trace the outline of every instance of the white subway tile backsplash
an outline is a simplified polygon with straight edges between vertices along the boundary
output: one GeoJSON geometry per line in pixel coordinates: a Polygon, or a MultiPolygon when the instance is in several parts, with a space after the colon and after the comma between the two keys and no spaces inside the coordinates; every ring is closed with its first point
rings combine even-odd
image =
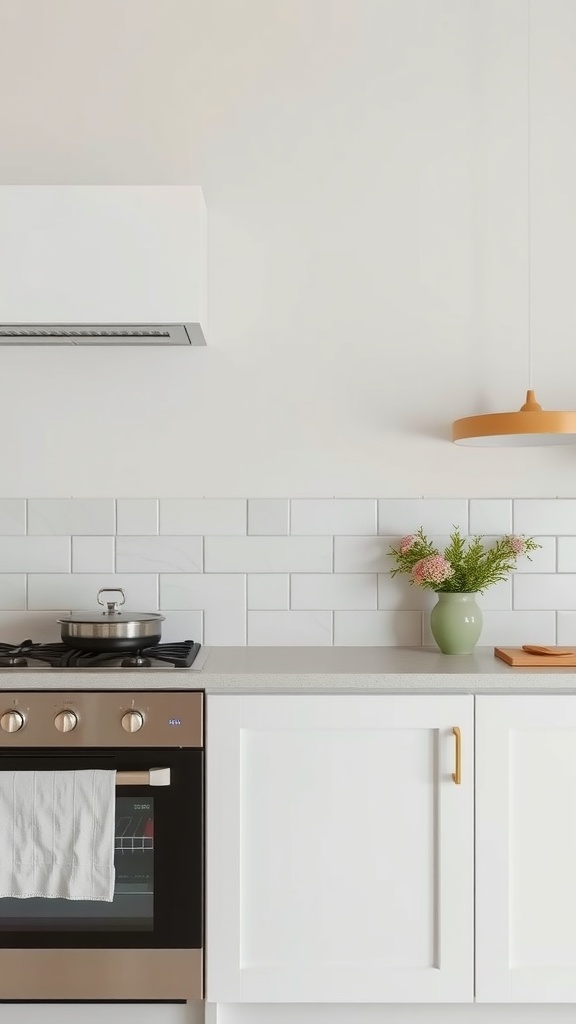
{"type": "Polygon", "coordinates": [[[248,611],[248,644],[256,646],[332,646],[332,613],[328,611],[263,611],[248,611]]]}
{"type": "Polygon", "coordinates": [[[158,499],[118,499],[116,512],[117,520],[117,535],[157,535],[159,531],[159,504],[158,499]]]}
{"type": "Polygon", "coordinates": [[[322,572],[332,572],[332,539],[328,537],[205,537],[205,572],[322,572]]]}
{"type": "Polygon", "coordinates": [[[115,533],[115,499],[28,499],[28,535],[111,535],[115,533]]]}
{"type": "Polygon", "coordinates": [[[0,536],[9,535],[22,535],[26,533],[26,503],[25,499],[0,499],[0,536]]]}
{"type": "Polygon", "coordinates": [[[103,588],[115,589],[120,587],[124,590],[126,599],[125,610],[145,612],[158,610],[158,576],[154,574],[95,574],[73,573],[69,574],[33,573],[28,575],[28,606],[30,610],[65,608],[69,610],[98,612],[100,607],[97,602],[97,592],[103,588]]]}
{"type": "Polygon", "coordinates": [[[376,535],[376,499],[292,499],[291,504],[291,534],[296,535],[332,535],[336,534],[355,535],[376,535]]]}
{"type": "Polygon", "coordinates": [[[576,499],[515,499],[513,505],[513,529],[515,534],[537,535],[571,535],[576,534],[576,499]]]}
{"type": "Polygon", "coordinates": [[[576,574],[558,573],[556,574],[516,574],[513,585],[513,603],[515,609],[525,609],[540,610],[544,609],[567,610],[576,610],[576,574]]]}
{"type": "Polygon", "coordinates": [[[260,573],[255,573],[247,575],[247,608],[251,610],[285,610],[289,609],[290,576],[286,574],[260,573]]]}
{"type": "Polygon", "coordinates": [[[0,575],[0,609],[12,610],[25,609],[26,605],[26,575],[23,573],[4,573],[0,575]]]}
{"type": "Polygon", "coordinates": [[[218,646],[242,645],[246,644],[246,583],[245,576],[241,574],[225,574],[211,575],[207,574],[187,575],[163,574],[160,578],[160,588],[161,608],[166,609],[195,609],[204,611],[204,635],[206,644],[218,646]]]}
{"type": "Polygon", "coordinates": [[[289,535],[289,504],[288,499],[249,499],[248,504],[248,534],[264,536],[269,535],[289,535]]]}
{"type": "Polygon", "coordinates": [[[362,537],[334,536],[334,571],[339,573],[382,572],[389,570],[393,565],[388,554],[388,546],[398,538],[386,537],[362,537]]]}
{"type": "Polygon", "coordinates": [[[469,534],[474,535],[506,535],[512,533],[512,499],[471,499],[469,505],[469,534]]]}
{"type": "Polygon", "coordinates": [[[313,574],[304,573],[291,575],[291,608],[304,610],[325,609],[348,609],[352,610],[377,609],[377,576],[373,574],[313,574]]]}
{"type": "Polygon", "coordinates": [[[145,537],[141,536],[133,537],[122,536],[116,538],[116,568],[118,572],[136,573],[169,572],[198,573],[202,572],[202,537],[171,536],[145,537]]]}
{"type": "Polygon", "coordinates": [[[454,527],[458,527],[463,534],[468,534],[468,499],[380,499],[378,503],[378,533],[396,538],[415,533],[421,526],[427,535],[432,534],[450,535],[454,527]]]}
{"type": "Polygon", "coordinates": [[[245,499],[160,499],[160,533],[164,535],[245,535],[247,531],[247,503],[245,499]]]}
{"type": "Polygon", "coordinates": [[[72,572],[76,573],[109,572],[114,572],[114,537],[98,537],[78,536],[72,538],[72,572]]]}
{"type": "Polygon", "coordinates": [[[0,639],[7,642],[59,640],[58,615],[71,610],[97,611],[96,594],[101,587],[125,589],[127,611],[164,611],[163,640],[193,639],[208,645],[323,645],[416,646],[433,643],[429,628],[429,613],[435,601],[435,593],[410,585],[407,576],[390,577],[394,563],[388,552],[402,536],[421,527],[442,552],[454,527],[469,537],[477,534],[494,539],[511,532],[533,536],[542,546],[529,557],[520,557],[511,577],[488,589],[478,599],[485,618],[481,644],[574,643],[576,635],[576,499],[475,498],[447,499],[344,498],[147,499],[0,498],[0,639]]]}
{"type": "Polygon", "coordinates": [[[46,537],[14,536],[8,537],[0,536],[0,569],[4,572],[70,572],[71,544],[69,537],[46,537]]]}
{"type": "Polygon", "coordinates": [[[417,646],[421,644],[422,616],[420,612],[408,610],[396,611],[334,611],[334,646],[417,646]]]}

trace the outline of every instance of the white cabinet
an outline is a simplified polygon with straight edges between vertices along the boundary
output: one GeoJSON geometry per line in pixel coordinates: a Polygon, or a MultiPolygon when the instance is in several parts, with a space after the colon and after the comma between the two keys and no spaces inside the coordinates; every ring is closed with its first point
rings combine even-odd
{"type": "Polygon", "coordinates": [[[476,912],[477,1000],[491,1002],[576,1002],[576,698],[562,695],[481,696],[476,699],[477,746],[476,751],[476,853],[477,895],[476,912]]]}
{"type": "Polygon", "coordinates": [[[465,1002],[473,1000],[473,697],[465,695],[342,695],[298,696],[280,695],[207,697],[207,999],[211,1002],[465,1002]],[[457,740],[453,727],[461,731],[462,773],[460,785],[453,780],[457,740]]]}

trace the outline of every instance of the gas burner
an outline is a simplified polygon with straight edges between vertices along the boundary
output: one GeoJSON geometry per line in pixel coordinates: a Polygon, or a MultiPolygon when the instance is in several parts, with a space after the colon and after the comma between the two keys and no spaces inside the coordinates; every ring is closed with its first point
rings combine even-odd
{"type": "Polygon", "coordinates": [[[128,667],[132,668],[147,667],[151,667],[151,662],[149,658],[143,656],[140,652],[130,657],[126,658],[121,661],[121,667],[128,667]]]}

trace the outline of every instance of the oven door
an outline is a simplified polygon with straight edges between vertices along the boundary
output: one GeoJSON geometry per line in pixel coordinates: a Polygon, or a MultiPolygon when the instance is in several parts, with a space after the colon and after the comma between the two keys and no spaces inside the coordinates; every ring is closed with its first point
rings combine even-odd
{"type": "MultiPolygon", "coordinates": [[[[0,999],[45,998],[75,998],[76,985],[46,985],[47,976],[67,965],[66,976],[98,973],[105,978],[126,972],[133,977],[129,996],[122,986],[90,983],[93,998],[175,998],[151,986],[152,977],[171,977],[180,961],[175,951],[190,953],[181,961],[187,973],[201,976],[183,995],[187,998],[201,997],[203,926],[203,749],[157,748],[149,749],[93,749],[77,752],[54,749],[20,749],[0,753],[0,769],[25,771],[100,768],[125,772],[146,771],[154,767],[170,768],[169,785],[117,785],[116,794],[115,843],[115,888],[113,902],[34,898],[0,898],[0,999]],[[13,972],[25,963],[27,978],[42,975],[40,990],[28,981],[13,984],[13,972]],[[141,981],[135,983],[134,972],[141,981]]],[[[87,998],[84,984],[82,998],[87,998]]]]}

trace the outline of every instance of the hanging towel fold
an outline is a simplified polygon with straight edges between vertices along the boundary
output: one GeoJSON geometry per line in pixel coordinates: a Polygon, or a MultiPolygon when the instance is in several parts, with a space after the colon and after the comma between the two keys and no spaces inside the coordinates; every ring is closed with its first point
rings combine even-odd
{"type": "Polygon", "coordinates": [[[82,900],[113,901],[114,877],[115,770],[72,770],[68,771],[0,771],[0,897],[42,897],[82,900]]]}

